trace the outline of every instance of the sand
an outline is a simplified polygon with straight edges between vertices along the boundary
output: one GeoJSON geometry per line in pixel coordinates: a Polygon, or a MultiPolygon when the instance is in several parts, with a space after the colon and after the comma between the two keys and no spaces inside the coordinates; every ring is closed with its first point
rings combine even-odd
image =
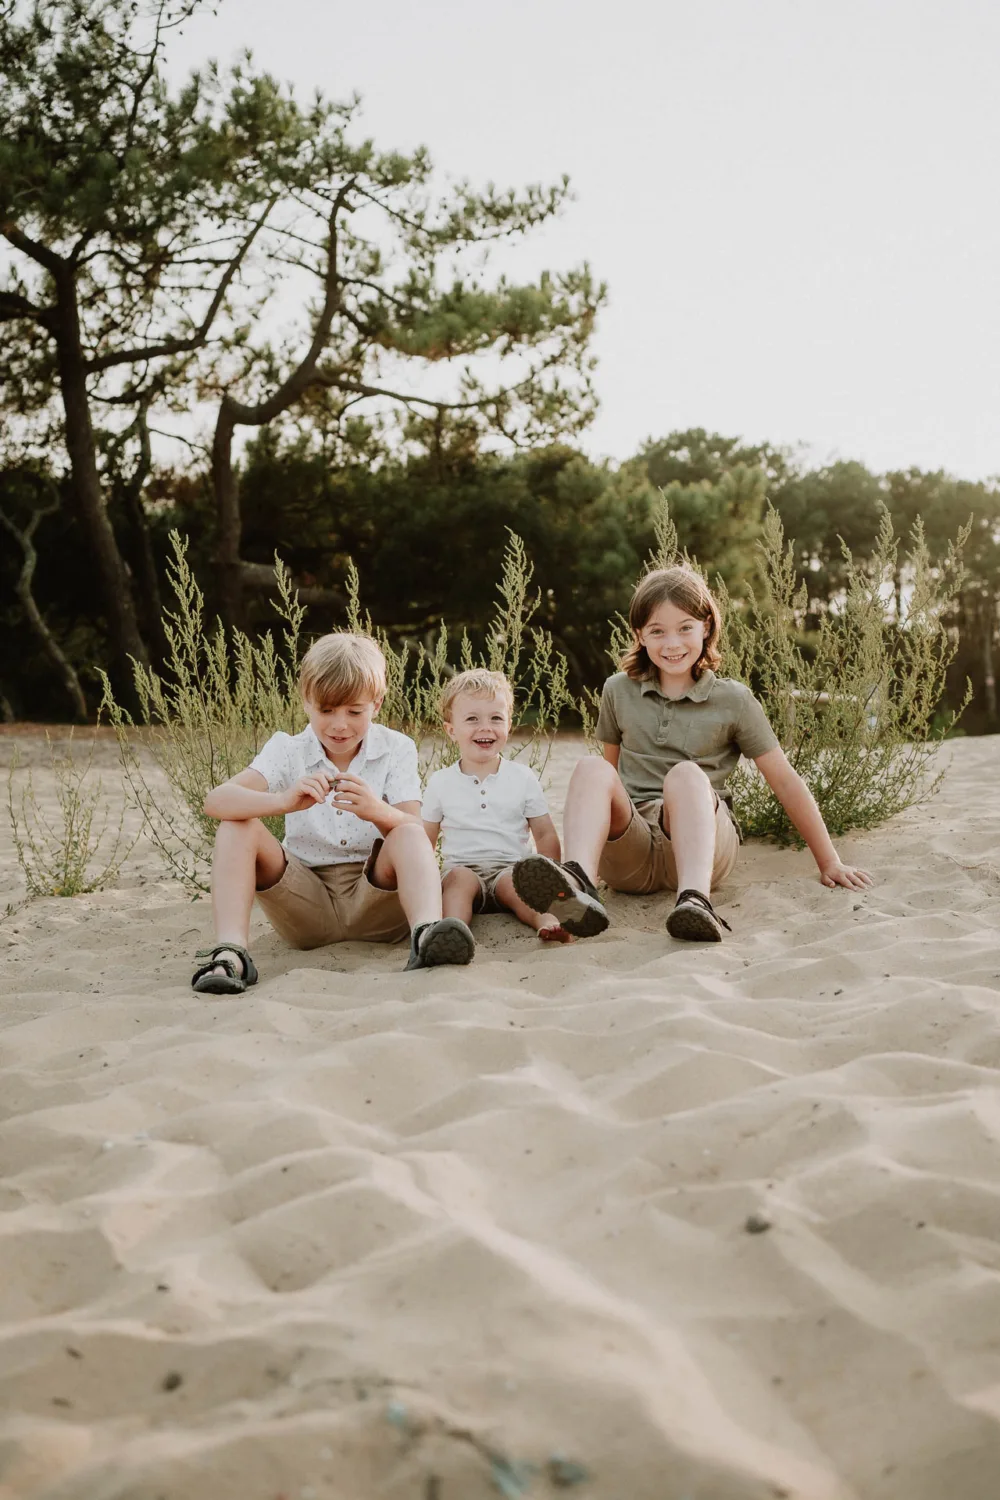
{"type": "MultiPolygon", "coordinates": [[[[553,952],[509,918],[480,919],[475,968],[402,974],[403,950],[349,945],[297,955],[254,919],[260,986],[238,1001],[194,997],[188,986],[194,950],[209,938],[209,906],[161,879],[150,851],[139,846],[114,891],[23,904],[8,834],[1,834],[0,1014],[0,1498],[11,1500],[533,1500],[565,1494],[593,1500],[996,1500],[1000,1477],[1000,737],[951,743],[936,800],[840,847],[879,880],[866,895],[820,888],[809,855],[750,845],[718,903],[734,933],[718,948],[673,944],[663,933],[664,899],[611,898],[614,927],[602,938],[553,952]]],[[[578,747],[569,742],[556,755],[555,802],[578,747]]]]}

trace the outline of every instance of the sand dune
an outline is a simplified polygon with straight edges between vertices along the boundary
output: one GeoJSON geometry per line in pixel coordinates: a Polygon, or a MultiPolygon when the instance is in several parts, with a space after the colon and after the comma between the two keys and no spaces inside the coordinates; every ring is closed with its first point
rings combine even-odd
{"type": "MultiPolygon", "coordinates": [[[[950,744],[941,795],[841,849],[879,879],[867,895],[821,889],[808,855],[752,845],[718,904],[735,931],[719,948],[674,945],[663,933],[664,900],[611,898],[615,926],[602,938],[551,952],[506,918],[481,919],[474,970],[402,974],[403,951],[352,945],[296,955],[259,922],[253,940],[263,982],[238,1003],[194,997],[188,987],[193,951],[208,938],[208,906],[159,878],[149,850],[137,849],[116,891],[20,904],[17,869],[4,832],[0,887],[14,908],[0,927],[0,1414],[1,1500],[478,1500],[570,1494],[589,1500],[996,1500],[1000,1477],[1000,738],[950,744]]],[[[554,801],[578,747],[567,744],[555,758],[554,801]]]]}

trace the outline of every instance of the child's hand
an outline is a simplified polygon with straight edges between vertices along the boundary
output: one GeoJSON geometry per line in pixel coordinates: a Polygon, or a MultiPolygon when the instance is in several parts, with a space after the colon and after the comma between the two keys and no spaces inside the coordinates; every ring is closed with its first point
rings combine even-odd
{"type": "Polygon", "coordinates": [[[352,813],[363,821],[373,821],[385,805],[382,800],[375,795],[363,779],[350,773],[343,773],[337,777],[332,800],[333,806],[352,813]]]}
{"type": "Polygon", "coordinates": [[[820,867],[820,880],[826,886],[832,888],[838,885],[853,889],[865,889],[873,884],[873,879],[868,872],[846,865],[838,858],[820,867]]]}
{"type": "Polygon", "coordinates": [[[333,784],[331,777],[326,773],[321,771],[314,774],[304,776],[294,783],[284,794],[284,804],[282,811],[286,813],[301,811],[322,803],[327,799],[333,784]]]}

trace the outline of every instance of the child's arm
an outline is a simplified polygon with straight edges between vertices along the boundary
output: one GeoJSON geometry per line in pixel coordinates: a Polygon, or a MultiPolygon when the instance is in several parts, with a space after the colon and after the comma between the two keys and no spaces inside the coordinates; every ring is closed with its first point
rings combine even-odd
{"type": "Polygon", "coordinates": [[[203,806],[206,815],[220,820],[241,821],[299,811],[324,801],[329,794],[332,783],[331,779],[324,771],[301,778],[289,788],[273,793],[268,790],[267,780],[260,772],[248,768],[210,791],[206,796],[203,806]]]}
{"type": "Polygon", "coordinates": [[[810,849],[817,864],[822,884],[831,887],[840,885],[850,888],[863,889],[874,883],[868,872],[843,864],[835,849],[819,809],[806,784],[790,764],[780,746],[756,757],[755,762],[792,822],[810,849]]]}
{"type": "Polygon", "coordinates": [[[602,745],[603,758],[617,769],[618,768],[621,748],[620,744],[614,744],[605,742],[602,745]]]}
{"type": "Polygon", "coordinates": [[[538,853],[556,861],[560,861],[561,855],[560,842],[556,828],[550,814],[528,817],[527,821],[538,853]]]}
{"type": "Polygon", "coordinates": [[[438,839],[441,825],[440,820],[436,821],[430,821],[423,818],[423,827],[431,844],[432,848],[436,849],[438,839]]]}

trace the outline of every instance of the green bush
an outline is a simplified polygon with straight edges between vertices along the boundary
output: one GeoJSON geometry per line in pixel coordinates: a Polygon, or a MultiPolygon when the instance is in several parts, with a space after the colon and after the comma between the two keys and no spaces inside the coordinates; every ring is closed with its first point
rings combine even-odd
{"type": "Polygon", "coordinates": [[[30,771],[19,797],[15,797],[14,778],[19,765],[15,754],[7,779],[7,811],[16,855],[25,878],[28,895],[71,897],[99,890],[114,880],[137,839],[126,840],[124,833],[124,804],[115,824],[109,802],[102,805],[102,782],[88,782],[93,767],[94,741],[82,766],[73,758],[71,732],[69,749],[61,753],[47,736],[50,766],[55,778],[56,808],[48,815],[42,811],[30,771]]]}
{"type": "MultiPolygon", "coordinates": [[[[738,602],[719,589],[724,615],[722,672],[747,683],[756,691],[789,759],[809,787],[833,836],[875,826],[931,794],[938,784],[932,765],[937,745],[952,730],[958,714],[940,712],[947,670],[958,644],[942,622],[962,585],[961,549],[969,533],[962,531],[939,566],[932,565],[919,518],[901,564],[889,512],[883,508],[876,546],[863,563],[843,547],[844,592],[836,605],[824,614],[806,649],[807,587],[797,586],[793,546],[786,544],[778,512],[769,508],[758,548],[762,588],[738,602]],[[904,614],[897,618],[893,581],[899,566],[906,581],[904,614]]],[[[784,842],[799,839],[783,809],[754,766],[740,766],[731,781],[736,813],[746,834],[772,837],[784,842]]]]}

